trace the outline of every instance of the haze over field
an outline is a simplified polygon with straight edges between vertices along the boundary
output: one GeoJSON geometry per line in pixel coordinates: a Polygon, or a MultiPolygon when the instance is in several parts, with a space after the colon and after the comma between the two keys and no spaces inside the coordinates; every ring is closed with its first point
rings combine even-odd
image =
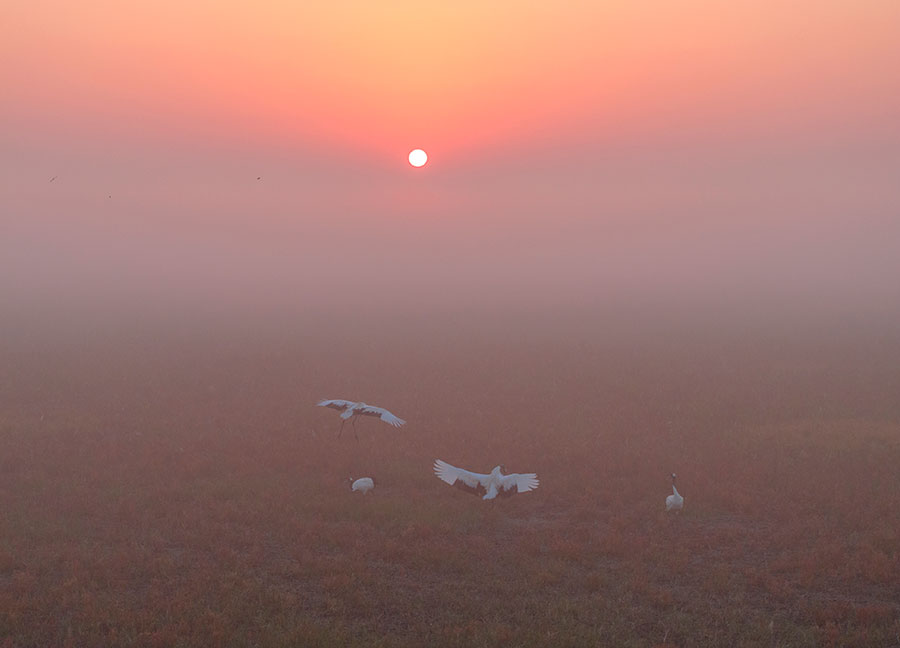
{"type": "Polygon", "coordinates": [[[533,308],[606,304],[623,298],[657,302],[667,310],[744,303],[771,315],[786,306],[856,312],[898,303],[900,219],[900,79],[889,71],[900,54],[895,32],[900,10],[893,2],[777,2],[583,3],[566,8],[516,3],[415,3],[398,0],[376,6],[350,1],[303,8],[274,3],[132,3],[14,3],[3,8],[0,47],[4,100],[0,106],[0,288],[7,313],[81,310],[101,316],[107,308],[159,312],[225,307],[233,309],[465,309],[475,303],[533,308]],[[408,149],[427,148],[431,162],[419,171],[404,163],[408,149]]]}
{"type": "Polygon", "coordinates": [[[660,646],[883,645],[900,635],[900,400],[900,14],[893,0],[523,2],[410,0],[307,2],[47,0],[0,5],[0,575],[0,645],[660,646]],[[492,504],[468,497],[434,478],[434,459],[486,473],[499,463],[540,477],[540,489],[492,504]],[[315,403],[326,398],[378,403],[408,422],[399,430],[369,418],[337,440],[340,418],[315,403]],[[685,500],[683,516],[663,512],[674,471],[685,500]],[[372,494],[350,493],[346,476],[377,478],[372,494]],[[429,155],[421,169],[406,162],[415,147],[429,155]]]}

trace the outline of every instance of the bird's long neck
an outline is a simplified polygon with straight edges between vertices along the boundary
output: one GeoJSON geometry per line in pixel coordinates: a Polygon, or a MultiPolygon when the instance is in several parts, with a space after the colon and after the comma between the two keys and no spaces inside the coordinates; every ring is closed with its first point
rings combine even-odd
{"type": "Polygon", "coordinates": [[[680,497],[680,496],[674,483],[673,484],[673,492],[676,496],[680,497]]]}

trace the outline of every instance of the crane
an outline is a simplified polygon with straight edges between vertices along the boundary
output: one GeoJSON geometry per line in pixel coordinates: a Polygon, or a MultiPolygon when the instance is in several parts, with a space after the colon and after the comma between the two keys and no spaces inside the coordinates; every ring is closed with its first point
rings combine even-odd
{"type": "Polygon", "coordinates": [[[506,496],[530,491],[535,489],[540,485],[536,473],[516,473],[502,474],[503,466],[498,465],[488,474],[475,473],[456,467],[439,459],[434,462],[433,470],[436,476],[443,481],[474,494],[483,494],[482,500],[492,500],[498,496],[506,496]]]}
{"type": "Polygon", "coordinates": [[[352,425],[354,429],[354,434],[358,441],[358,436],[355,429],[356,421],[359,416],[371,416],[378,417],[382,420],[395,427],[399,427],[405,424],[405,420],[401,419],[386,409],[369,405],[363,402],[357,402],[339,399],[323,400],[317,403],[318,406],[331,408],[342,412],[340,416],[342,421],[338,436],[340,438],[344,425],[348,419],[352,419],[352,425]]]}

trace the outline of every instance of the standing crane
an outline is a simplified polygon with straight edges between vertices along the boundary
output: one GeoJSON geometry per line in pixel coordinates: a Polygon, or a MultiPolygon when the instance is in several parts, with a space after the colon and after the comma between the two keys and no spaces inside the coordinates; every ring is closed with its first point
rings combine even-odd
{"type": "Polygon", "coordinates": [[[671,477],[673,494],[668,496],[666,499],[666,511],[672,511],[679,512],[683,509],[684,499],[677,490],[675,483],[676,481],[676,474],[672,472],[671,477]]]}

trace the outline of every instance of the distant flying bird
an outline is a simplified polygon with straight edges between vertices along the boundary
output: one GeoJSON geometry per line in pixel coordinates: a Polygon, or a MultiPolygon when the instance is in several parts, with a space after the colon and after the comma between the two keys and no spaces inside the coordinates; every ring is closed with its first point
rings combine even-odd
{"type": "Polygon", "coordinates": [[[255,179],[260,180],[261,180],[261,176],[259,176],[255,179]]]}
{"type": "Polygon", "coordinates": [[[358,436],[355,429],[356,421],[359,416],[375,416],[395,427],[399,427],[405,424],[406,421],[396,416],[387,410],[379,407],[371,406],[363,402],[355,402],[338,399],[333,400],[322,400],[316,405],[342,411],[340,416],[342,421],[338,436],[340,438],[343,427],[347,419],[352,419],[352,425],[354,430],[354,434],[358,441],[358,436]]]}
{"type": "Polygon", "coordinates": [[[533,490],[539,486],[539,481],[536,474],[532,473],[522,474],[518,473],[502,474],[503,467],[498,465],[488,474],[474,473],[451,465],[441,460],[435,460],[433,469],[436,476],[443,481],[473,494],[483,495],[482,500],[492,500],[498,496],[508,496],[533,490]]]}
{"type": "Polygon", "coordinates": [[[348,480],[351,492],[362,492],[364,495],[375,488],[375,479],[367,477],[361,478],[354,480],[351,476],[348,480]]]}
{"type": "Polygon", "coordinates": [[[59,176],[54,175],[49,181],[51,183],[59,176]]]}
{"type": "Polygon", "coordinates": [[[666,499],[666,511],[673,511],[678,512],[683,509],[684,499],[678,492],[675,484],[676,480],[676,473],[671,473],[673,495],[668,496],[666,499]]]}

